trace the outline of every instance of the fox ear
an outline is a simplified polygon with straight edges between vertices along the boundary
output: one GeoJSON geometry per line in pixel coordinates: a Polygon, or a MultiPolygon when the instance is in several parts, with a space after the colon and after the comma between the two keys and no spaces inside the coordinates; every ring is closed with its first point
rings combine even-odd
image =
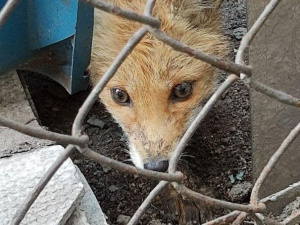
{"type": "Polygon", "coordinates": [[[192,26],[202,28],[211,28],[209,27],[215,28],[219,27],[219,13],[218,11],[221,4],[223,0],[166,0],[170,3],[172,12],[174,15],[180,19],[186,19],[192,26]]]}

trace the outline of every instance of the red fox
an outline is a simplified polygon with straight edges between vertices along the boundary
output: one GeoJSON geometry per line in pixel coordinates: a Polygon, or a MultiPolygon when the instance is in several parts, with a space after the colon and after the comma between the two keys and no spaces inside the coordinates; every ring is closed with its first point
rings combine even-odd
{"type": "MultiPolygon", "coordinates": [[[[130,156],[135,166],[151,170],[165,172],[168,168],[168,163],[178,142],[203,105],[203,100],[209,96],[215,88],[217,83],[217,69],[210,65],[173,50],[167,45],[155,39],[151,34],[147,34],[144,38],[135,48],[99,96],[101,100],[128,137],[130,156]]],[[[218,9],[222,0],[157,0],[152,15],[161,21],[161,28],[163,32],[187,45],[206,53],[223,57],[227,55],[227,42],[221,31],[218,9]]],[[[137,22],[133,22],[95,9],[95,19],[91,61],[89,71],[92,84],[96,84],[108,68],[127,41],[142,25],[137,22]]],[[[143,13],[146,0],[111,0],[110,2],[117,6],[143,13]]]]}

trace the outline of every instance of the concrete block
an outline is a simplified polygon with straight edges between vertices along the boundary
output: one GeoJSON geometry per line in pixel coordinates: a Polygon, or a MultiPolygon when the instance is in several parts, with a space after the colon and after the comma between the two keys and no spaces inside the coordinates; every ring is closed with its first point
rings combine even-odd
{"type": "Polygon", "coordinates": [[[26,124],[36,119],[35,116],[27,99],[20,80],[15,70],[4,75],[0,75],[0,106],[1,116],[26,124]]]}
{"type": "MultiPolygon", "coordinates": [[[[49,145],[53,145],[52,141],[38,139],[15,131],[11,129],[0,126],[0,214],[0,225],[9,224],[13,216],[29,192],[34,187],[41,177],[63,149],[61,146],[55,146],[45,149],[40,148],[49,145]],[[36,151],[25,154],[20,152],[26,152],[34,149],[36,151]]],[[[31,208],[21,224],[47,224],[88,225],[107,225],[105,218],[96,198],[84,177],[79,170],[69,159],[51,180],[31,208]]],[[[17,73],[14,71],[0,77],[0,115],[18,122],[42,129],[39,125],[31,107],[33,106],[28,98],[17,73]]]]}
{"type": "MultiPolygon", "coordinates": [[[[32,110],[31,105],[27,99],[19,78],[15,70],[11,72],[0,76],[0,115],[6,118],[25,124],[35,127],[40,127],[32,110]]],[[[25,135],[10,129],[0,126],[0,158],[10,156],[15,153],[20,152],[28,151],[37,148],[53,144],[52,141],[43,140],[25,135]]]]}
{"type": "Polygon", "coordinates": [[[82,183],[83,182],[85,195],[81,201],[80,205],[76,208],[74,212],[70,218],[65,225],[107,225],[106,219],[104,214],[101,209],[96,198],[91,189],[85,178],[78,168],[76,167],[82,183]]]}
{"type": "MultiPolygon", "coordinates": [[[[9,224],[17,210],[23,202],[25,198],[35,186],[50,166],[64,149],[62,146],[52,146],[31,152],[16,154],[11,157],[0,159],[0,224],[4,225],[9,224]]],[[[43,224],[52,225],[60,225],[65,224],[68,219],[80,202],[84,194],[84,189],[79,176],[71,160],[69,158],[55,174],[29,210],[21,224],[39,225],[43,224]]]]}
{"type": "MultiPolygon", "coordinates": [[[[288,1],[282,1],[254,40],[250,50],[250,64],[253,68],[253,78],[266,84],[272,87],[286,92],[296,97],[300,97],[300,26],[300,7],[299,0],[290,0],[288,1]]],[[[253,175],[255,180],[258,177],[261,171],[268,161],[273,153],[278,149],[281,143],[300,120],[300,114],[297,108],[285,105],[252,90],[251,96],[253,151],[253,175]]],[[[299,152],[300,138],[298,137],[281,159],[277,166],[273,169],[262,188],[260,194],[260,198],[280,190],[295,182],[300,180],[300,156],[299,152]]],[[[249,27],[253,24],[269,1],[265,0],[260,1],[254,0],[248,0],[248,19],[249,27]]]]}

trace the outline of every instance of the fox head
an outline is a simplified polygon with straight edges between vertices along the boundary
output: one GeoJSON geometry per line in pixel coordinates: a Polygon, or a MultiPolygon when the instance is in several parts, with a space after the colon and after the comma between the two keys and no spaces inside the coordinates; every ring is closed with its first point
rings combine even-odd
{"type": "MultiPolygon", "coordinates": [[[[121,126],[128,138],[131,159],[137,167],[165,172],[168,167],[168,161],[171,157],[174,149],[188,127],[200,110],[204,100],[214,89],[217,82],[216,69],[210,65],[173,50],[167,45],[155,39],[151,34],[147,34],[145,38],[138,44],[118,70],[116,74],[109,82],[100,95],[101,100],[114,118],[121,126]]],[[[166,34],[194,48],[204,52],[222,57],[227,54],[227,47],[225,39],[220,33],[217,7],[220,1],[212,0],[186,0],[178,1],[167,0],[157,1],[154,11],[154,16],[160,19],[162,23],[161,28],[166,34]]],[[[125,44],[132,35],[141,25],[118,17],[101,12],[96,10],[91,64],[89,70],[92,83],[96,84],[125,44]]],[[[113,3],[121,7],[143,12],[145,0],[126,1],[122,0],[114,0],[113,3]]]]}

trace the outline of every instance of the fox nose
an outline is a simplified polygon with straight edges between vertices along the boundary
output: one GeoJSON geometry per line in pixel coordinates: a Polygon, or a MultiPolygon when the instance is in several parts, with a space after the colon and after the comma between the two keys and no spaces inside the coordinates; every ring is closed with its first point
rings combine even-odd
{"type": "Polygon", "coordinates": [[[144,168],[150,170],[160,172],[166,172],[169,166],[169,162],[166,160],[162,161],[156,162],[155,161],[151,161],[148,163],[144,164],[144,168]]]}

